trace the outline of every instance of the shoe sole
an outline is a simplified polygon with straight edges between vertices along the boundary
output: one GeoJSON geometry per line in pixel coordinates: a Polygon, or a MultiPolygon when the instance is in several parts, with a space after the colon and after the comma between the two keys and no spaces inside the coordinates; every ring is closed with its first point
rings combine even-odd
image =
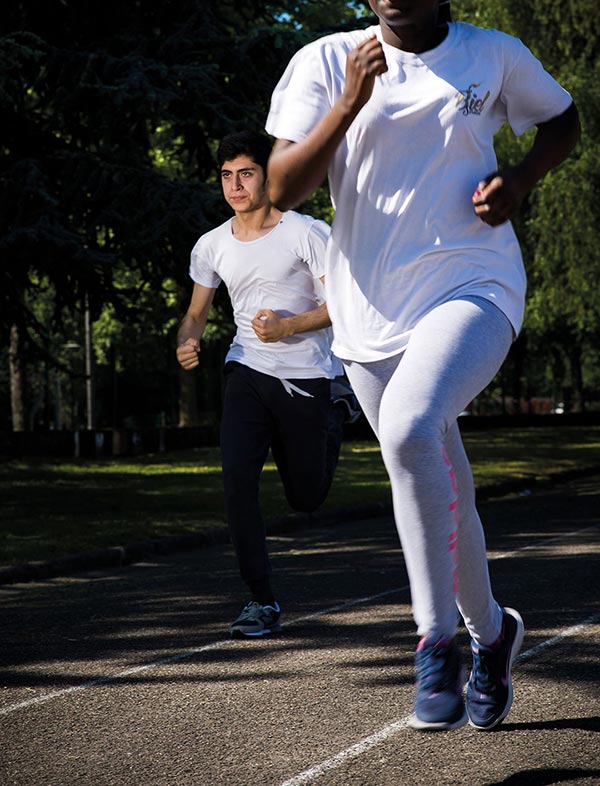
{"type": "Polygon", "coordinates": [[[464,712],[460,719],[450,722],[446,721],[442,722],[428,722],[421,720],[414,712],[411,716],[408,722],[408,726],[413,729],[421,731],[442,731],[456,729],[466,725],[468,720],[466,712],[464,712]]]}
{"type": "Polygon", "coordinates": [[[515,636],[511,650],[508,669],[508,696],[506,704],[501,715],[489,725],[478,725],[469,718],[468,723],[474,728],[481,731],[486,731],[494,728],[500,724],[508,714],[511,708],[513,700],[513,695],[512,676],[511,674],[513,662],[521,648],[524,636],[524,624],[520,614],[516,610],[506,607],[503,610],[516,621],[517,625],[515,636]]]}
{"type": "Polygon", "coordinates": [[[282,632],[282,625],[278,625],[271,628],[258,631],[245,632],[239,629],[230,629],[230,637],[234,639],[259,638],[265,636],[276,634],[282,632]]]}

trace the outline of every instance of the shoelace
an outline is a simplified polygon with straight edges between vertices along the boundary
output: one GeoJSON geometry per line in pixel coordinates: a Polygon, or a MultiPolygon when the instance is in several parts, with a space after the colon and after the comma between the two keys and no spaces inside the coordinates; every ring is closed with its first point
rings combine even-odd
{"type": "Polygon", "coordinates": [[[497,670],[497,652],[492,650],[482,650],[480,647],[477,651],[473,651],[474,657],[472,682],[477,691],[483,694],[491,694],[498,686],[498,680],[495,673],[497,670]]]}
{"type": "Polygon", "coordinates": [[[452,678],[447,667],[447,660],[451,650],[448,648],[433,646],[424,647],[422,651],[417,653],[417,668],[419,681],[426,690],[435,690],[441,692],[452,683],[452,678]]]}
{"type": "MultiPolygon", "coordinates": [[[[250,601],[244,608],[240,619],[248,620],[252,620],[252,621],[260,619],[264,614],[266,608],[273,609],[274,614],[277,610],[272,607],[264,607],[256,601],[250,601]]],[[[269,610],[265,613],[269,614],[269,610]]]]}
{"type": "Polygon", "coordinates": [[[244,608],[241,616],[246,619],[257,620],[261,615],[263,607],[259,603],[255,601],[250,601],[244,608]]]}

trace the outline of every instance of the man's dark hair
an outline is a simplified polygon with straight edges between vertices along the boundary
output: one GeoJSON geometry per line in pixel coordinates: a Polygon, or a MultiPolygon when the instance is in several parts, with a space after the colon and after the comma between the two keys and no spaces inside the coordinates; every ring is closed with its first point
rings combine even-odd
{"type": "Polygon", "coordinates": [[[223,138],[217,152],[217,157],[219,168],[222,168],[224,162],[232,160],[240,156],[245,155],[249,157],[257,164],[261,167],[266,175],[267,164],[272,145],[271,140],[265,135],[257,132],[249,131],[243,131],[230,134],[223,138]]]}

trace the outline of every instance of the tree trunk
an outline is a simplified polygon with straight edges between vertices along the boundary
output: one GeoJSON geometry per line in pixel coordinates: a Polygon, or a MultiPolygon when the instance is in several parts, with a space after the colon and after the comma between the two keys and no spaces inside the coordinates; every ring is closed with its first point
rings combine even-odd
{"type": "Polygon", "coordinates": [[[582,355],[581,350],[579,345],[574,342],[571,345],[569,353],[569,360],[572,384],[574,391],[572,411],[577,412],[585,412],[585,400],[582,368],[581,359],[582,355]]]}
{"type": "Polygon", "coordinates": [[[199,420],[196,396],[196,374],[192,371],[187,371],[179,366],[179,414],[178,427],[189,427],[198,425],[199,420]]]}
{"type": "Polygon", "coordinates": [[[522,333],[512,345],[511,354],[513,365],[512,396],[512,414],[520,414],[522,410],[521,404],[522,400],[522,380],[524,364],[525,344],[525,339],[522,333]]]}
{"type": "Polygon", "coordinates": [[[23,341],[19,326],[13,323],[10,333],[9,358],[12,423],[12,431],[25,431],[27,419],[26,406],[26,373],[23,341]]]}

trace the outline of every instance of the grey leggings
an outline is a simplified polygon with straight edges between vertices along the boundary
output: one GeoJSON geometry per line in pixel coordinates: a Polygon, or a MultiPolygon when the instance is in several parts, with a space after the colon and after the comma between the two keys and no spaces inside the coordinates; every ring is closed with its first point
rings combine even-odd
{"type": "Polygon", "coordinates": [[[427,314],[412,331],[406,350],[397,356],[369,363],[345,362],[347,374],[364,411],[381,444],[382,455],[391,483],[395,518],[409,575],[414,617],[419,635],[454,636],[458,622],[458,609],[473,640],[489,645],[500,635],[502,612],[493,596],[490,585],[483,528],[476,509],[473,479],[456,420],[458,415],[492,379],[503,362],[513,338],[513,329],[502,312],[483,298],[448,301],[427,314]]]}

